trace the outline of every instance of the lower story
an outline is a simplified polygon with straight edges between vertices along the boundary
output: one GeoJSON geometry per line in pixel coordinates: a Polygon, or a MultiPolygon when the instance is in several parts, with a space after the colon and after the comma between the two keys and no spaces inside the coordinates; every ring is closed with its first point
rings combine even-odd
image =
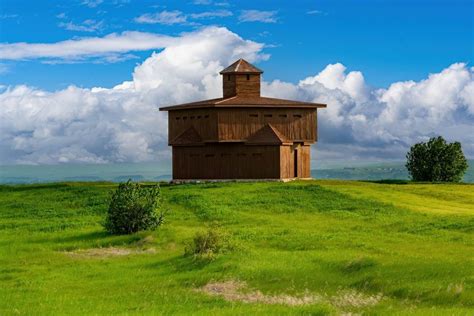
{"type": "Polygon", "coordinates": [[[242,143],[215,143],[201,146],[173,146],[172,150],[173,170],[173,180],[228,179],[277,179],[310,178],[310,144],[296,143],[289,145],[249,145],[242,143]]]}

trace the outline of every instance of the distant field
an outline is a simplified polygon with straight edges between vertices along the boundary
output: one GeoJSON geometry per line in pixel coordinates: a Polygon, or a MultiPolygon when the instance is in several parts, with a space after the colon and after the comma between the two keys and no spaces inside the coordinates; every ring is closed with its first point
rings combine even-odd
{"type": "MultiPolygon", "coordinates": [[[[0,184],[11,184],[80,181],[101,181],[122,182],[131,179],[138,181],[167,181],[171,179],[171,162],[167,161],[159,162],[133,163],[99,164],[81,164],[43,165],[20,165],[0,166],[0,184]]],[[[318,179],[370,180],[394,179],[407,180],[409,177],[403,162],[389,163],[360,163],[354,166],[354,162],[346,162],[341,164],[329,166],[327,165],[320,165],[318,161],[314,161],[312,167],[314,168],[311,172],[313,178],[318,179]]],[[[463,179],[463,182],[474,183],[474,160],[468,160],[469,167],[463,179]]]]}
{"type": "Polygon", "coordinates": [[[163,186],[168,212],[165,225],[154,232],[145,232],[130,236],[108,236],[100,225],[106,210],[107,193],[117,185],[110,183],[63,183],[9,186],[0,186],[0,315],[103,314],[152,314],[239,315],[259,314],[278,315],[335,315],[352,313],[414,315],[472,315],[474,305],[474,184],[387,184],[349,181],[319,180],[287,183],[237,183],[163,186]],[[211,223],[228,235],[231,250],[208,262],[183,256],[185,246],[197,231],[205,230],[211,223]]]}
{"type": "MultiPolygon", "coordinates": [[[[406,180],[410,178],[404,162],[388,163],[378,163],[362,164],[353,166],[348,162],[345,166],[341,166],[312,170],[312,177],[316,179],[334,179],[357,180],[370,180],[393,179],[406,180]]],[[[474,183],[474,160],[468,160],[469,167],[464,176],[463,182],[474,183]]]]}

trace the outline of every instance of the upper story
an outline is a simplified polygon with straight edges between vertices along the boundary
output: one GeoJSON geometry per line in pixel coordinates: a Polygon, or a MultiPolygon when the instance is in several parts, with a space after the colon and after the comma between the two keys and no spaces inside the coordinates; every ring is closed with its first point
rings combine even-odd
{"type": "Polygon", "coordinates": [[[240,59],[220,72],[223,82],[223,99],[238,96],[243,96],[256,98],[260,97],[260,92],[261,74],[264,72],[242,59],[240,59]]]}
{"type": "MultiPolygon", "coordinates": [[[[160,110],[169,112],[169,144],[174,146],[196,145],[213,142],[249,142],[253,139],[259,138],[257,134],[272,133],[283,142],[291,143],[295,142],[314,143],[317,139],[317,109],[327,107],[323,104],[279,99],[264,97],[260,96],[260,84],[262,71],[244,60],[240,59],[220,72],[223,80],[223,98],[200,101],[160,108],[160,110]]],[[[269,137],[259,137],[263,140],[269,137]]]]}

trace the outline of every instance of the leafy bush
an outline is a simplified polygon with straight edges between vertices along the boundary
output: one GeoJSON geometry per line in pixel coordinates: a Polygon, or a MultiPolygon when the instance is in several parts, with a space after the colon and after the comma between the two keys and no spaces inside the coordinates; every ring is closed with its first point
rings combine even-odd
{"type": "Polygon", "coordinates": [[[466,159],[462,151],[460,142],[447,143],[442,137],[431,138],[426,144],[422,142],[414,145],[406,155],[407,160],[406,167],[413,180],[418,181],[445,182],[460,182],[468,166],[466,159]]]}
{"type": "Polygon", "coordinates": [[[125,183],[121,183],[116,190],[111,195],[110,202],[104,226],[109,233],[116,234],[129,234],[144,230],[154,229],[163,223],[163,212],[158,215],[156,210],[161,208],[162,203],[161,192],[159,185],[149,186],[143,186],[138,183],[133,183],[130,179],[125,183]]]}
{"type": "Polygon", "coordinates": [[[220,231],[216,228],[210,228],[205,232],[200,232],[196,233],[191,243],[188,244],[185,249],[185,255],[192,255],[196,258],[212,260],[216,258],[214,257],[228,248],[227,236],[220,231]]]}

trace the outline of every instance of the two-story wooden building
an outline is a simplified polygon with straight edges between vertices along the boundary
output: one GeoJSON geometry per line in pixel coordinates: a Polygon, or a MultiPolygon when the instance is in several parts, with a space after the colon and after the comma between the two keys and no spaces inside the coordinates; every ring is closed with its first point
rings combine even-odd
{"type": "Polygon", "coordinates": [[[223,97],[219,98],[159,108],[169,112],[169,144],[172,148],[173,180],[218,179],[285,179],[310,177],[310,145],[317,141],[317,109],[326,107],[326,104],[320,104],[263,97],[260,94],[261,70],[244,60],[240,59],[220,72],[223,80],[223,97]]]}

